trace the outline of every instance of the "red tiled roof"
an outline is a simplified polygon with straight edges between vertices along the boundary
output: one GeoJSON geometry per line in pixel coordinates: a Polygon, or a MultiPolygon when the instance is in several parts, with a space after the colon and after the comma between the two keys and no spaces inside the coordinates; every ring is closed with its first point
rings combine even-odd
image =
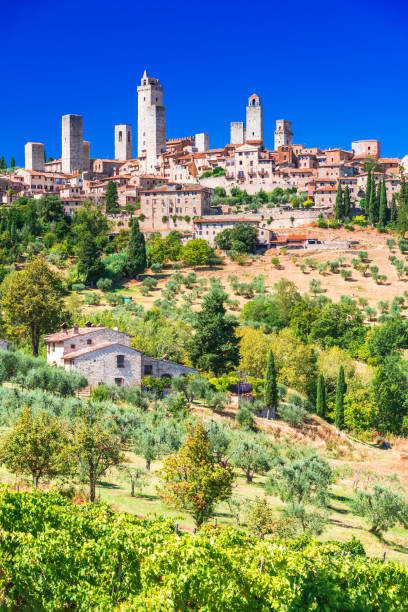
{"type": "Polygon", "coordinates": [[[103,326],[99,327],[91,327],[79,328],[76,330],[73,328],[62,330],[53,334],[51,334],[45,337],[45,342],[55,342],[62,341],[68,338],[72,338],[85,335],[90,333],[94,333],[103,329],[106,329],[106,327],[103,326]]]}
{"type": "Polygon", "coordinates": [[[81,356],[85,354],[94,352],[98,350],[106,348],[112,346],[118,346],[126,348],[136,352],[142,353],[142,351],[133,348],[123,344],[119,342],[106,342],[98,344],[92,345],[88,345],[80,349],[73,351],[69,353],[65,353],[62,357],[64,360],[71,359],[81,356]]]}

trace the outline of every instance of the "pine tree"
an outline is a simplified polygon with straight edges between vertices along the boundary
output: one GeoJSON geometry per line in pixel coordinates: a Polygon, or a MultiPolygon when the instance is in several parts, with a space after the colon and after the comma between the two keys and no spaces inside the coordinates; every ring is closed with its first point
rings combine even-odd
{"type": "Polygon", "coordinates": [[[379,204],[379,221],[381,225],[385,226],[387,222],[388,218],[388,212],[387,199],[386,192],[385,179],[384,176],[380,184],[381,185],[380,189],[379,204]]]}
{"type": "Polygon", "coordinates": [[[265,375],[264,392],[264,401],[266,405],[268,410],[267,417],[269,419],[272,413],[272,417],[275,417],[276,411],[278,404],[278,395],[276,377],[276,372],[274,358],[272,350],[269,350],[265,375]]]}
{"type": "Polygon", "coordinates": [[[397,212],[396,197],[397,197],[395,193],[391,195],[393,196],[392,197],[390,211],[390,220],[394,222],[397,220],[397,212]]]}
{"type": "Polygon", "coordinates": [[[16,164],[15,159],[14,157],[11,157],[10,166],[11,168],[15,168],[16,164]]]}
{"type": "Polygon", "coordinates": [[[343,197],[341,185],[341,183],[339,180],[337,191],[335,205],[334,210],[335,218],[339,220],[344,218],[344,210],[343,197]]]}
{"type": "Polygon", "coordinates": [[[344,206],[343,204],[344,210],[344,216],[345,218],[349,218],[350,214],[351,203],[350,202],[350,194],[348,185],[345,186],[344,195],[344,206]]]}
{"type": "Polygon", "coordinates": [[[371,173],[372,172],[368,171],[367,178],[366,190],[365,195],[365,213],[366,217],[370,218],[371,202],[371,188],[372,178],[371,173]]]}
{"type": "Polygon", "coordinates": [[[346,391],[346,385],[344,377],[344,370],[341,364],[339,371],[337,382],[336,395],[336,402],[335,421],[336,427],[340,430],[344,428],[344,395],[346,391]]]}
{"type": "Polygon", "coordinates": [[[105,199],[106,207],[106,213],[109,214],[118,212],[119,208],[118,201],[117,187],[115,181],[109,181],[107,186],[105,199]]]}
{"type": "Polygon", "coordinates": [[[324,377],[321,373],[318,378],[317,390],[316,405],[316,414],[324,419],[326,415],[326,390],[324,377]]]}
{"type": "Polygon", "coordinates": [[[144,235],[140,230],[138,221],[135,219],[132,226],[127,249],[127,259],[126,268],[128,273],[132,278],[145,271],[147,265],[145,241],[144,235]]]}
{"type": "Polygon", "coordinates": [[[92,284],[101,276],[101,265],[99,255],[99,251],[94,238],[90,231],[84,231],[80,237],[78,243],[77,251],[78,261],[78,271],[85,276],[85,282],[88,282],[92,284]]]}

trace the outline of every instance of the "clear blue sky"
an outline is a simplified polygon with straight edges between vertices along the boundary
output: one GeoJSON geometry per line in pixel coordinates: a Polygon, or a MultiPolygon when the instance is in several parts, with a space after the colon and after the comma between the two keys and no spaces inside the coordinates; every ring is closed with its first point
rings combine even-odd
{"type": "Polygon", "coordinates": [[[61,115],[71,113],[84,115],[84,137],[91,141],[91,157],[113,157],[113,124],[123,122],[132,123],[135,136],[137,127],[137,87],[144,69],[152,76],[160,78],[164,88],[168,138],[208,131],[212,149],[228,143],[230,121],[244,121],[247,99],[254,92],[260,95],[264,110],[264,137],[266,146],[272,148],[275,119],[291,119],[295,142],[310,146],[350,148],[351,140],[369,138],[381,140],[383,156],[402,156],[408,153],[408,93],[407,60],[408,4],[405,0],[281,1],[267,0],[193,1],[154,1],[122,0],[115,2],[84,0],[20,0],[2,4],[0,47],[2,62],[0,74],[0,155],[13,156],[22,165],[25,141],[45,142],[47,155],[60,156],[61,115]]]}

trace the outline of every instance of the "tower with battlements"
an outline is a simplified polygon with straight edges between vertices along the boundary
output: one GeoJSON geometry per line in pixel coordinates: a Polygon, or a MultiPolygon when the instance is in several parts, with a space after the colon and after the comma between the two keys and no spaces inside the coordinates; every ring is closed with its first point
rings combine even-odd
{"type": "Polygon", "coordinates": [[[248,105],[246,109],[246,130],[245,141],[263,141],[263,111],[259,96],[254,94],[248,99],[248,105]]]}
{"type": "Polygon", "coordinates": [[[155,170],[158,155],[166,150],[166,133],[165,110],[163,103],[163,87],[158,79],[147,76],[146,69],[141,80],[141,84],[137,87],[138,95],[138,158],[146,157],[146,169],[149,173],[155,170]]]}
{"type": "Polygon", "coordinates": [[[118,160],[124,161],[132,159],[132,126],[125,124],[121,124],[119,125],[115,125],[115,159],[118,160]]]}
{"type": "Polygon", "coordinates": [[[276,120],[276,129],[274,135],[274,147],[276,151],[280,146],[287,145],[291,146],[293,143],[293,133],[291,127],[291,121],[285,120],[276,120]]]}

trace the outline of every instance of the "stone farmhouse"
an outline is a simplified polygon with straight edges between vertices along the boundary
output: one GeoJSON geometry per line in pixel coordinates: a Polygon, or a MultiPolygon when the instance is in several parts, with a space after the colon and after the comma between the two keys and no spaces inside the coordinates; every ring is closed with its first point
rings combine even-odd
{"type": "Polygon", "coordinates": [[[90,386],[96,386],[101,383],[114,384],[121,386],[140,386],[142,378],[146,376],[153,376],[159,378],[171,378],[175,376],[196,373],[194,369],[170,362],[166,358],[158,359],[147,356],[141,351],[131,347],[131,336],[116,329],[110,329],[100,325],[95,326],[89,323],[81,329],[76,325],[69,329],[65,323],[58,332],[48,335],[45,339],[47,346],[47,364],[61,366],[68,370],[74,369],[80,371],[87,379],[90,386]]]}

